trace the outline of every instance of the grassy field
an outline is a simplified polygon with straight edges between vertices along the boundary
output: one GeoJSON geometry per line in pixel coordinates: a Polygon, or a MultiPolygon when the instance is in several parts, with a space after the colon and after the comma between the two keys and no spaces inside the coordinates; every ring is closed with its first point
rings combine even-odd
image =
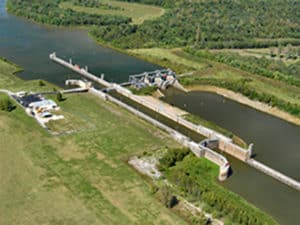
{"type": "MultiPolygon", "coordinates": [[[[269,59],[278,60],[280,60],[285,63],[289,65],[289,64],[293,64],[298,62],[300,61],[300,57],[298,57],[295,59],[288,59],[287,56],[288,55],[287,50],[288,52],[287,47],[282,47],[281,53],[281,57],[277,56],[279,55],[279,51],[278,47],[274,47],[270,48],[263,48],[243,49],[225,49],[211,50],[211,52],[231,52],[240,54],[242,56],[253,56],[258,58],[265,57],[269,59]],[[270,53],[272,52],[274,55],[274,57],[271,57],[270,53]]],[[[290,47],[295,51],[300,47],[290,47]]]]}
{"type": "Polygon", "coordinates": [[[193,60],[192,56],[188,57],[189,56],[183,57],[181,56],[182,50],[178,49],[166,49],[156,48],[153,48],[149,49],[139,49],[127,50],[128,53],[139,57],[151,62],[162,65],[162,66],[169,67],[176,71],[177,73],[181,73],[200,70],[206,67],[206,63],[199,62],[197,59],[197,61],[193,60]]]}
{"type": "MultiPolygon", "coordinates": [[[[109,224],[186,224],[183,220],[167,209],[153,197],[149,183],[143,180],[125,161],[130,155],[140,154],[145,151],[153,151],[168,146],[172,147],[177,146],[165,134],[129,113],[110,103],[102,101],[88,94],[77,94],[68,96],[66,101],[59,104],[63,111],[72,112],[74,119],[78,119],[86,129],[69,135],[53,136],[39,126],[33,118],[27,116],[20,106],[10,113],[0,112],[0,216],[0,225],[37,224],[68,224],[72,225],[109,224]]],[[[0,61],[1,68],[0,81],[0,88],[10,89],[14,84],[14,90],[28,88],[30,81],[23,82],[12,74],[15,68],[0,61]],[[6,81],[10,81],[10,87],[6,86],[6,81]]],[[[33,81],[31,85],[34,87],[37,82],[33,81]]]]}
{"type": "Polygon", "coordinates": [[[64,2],[60,4],[60,8],[61,7],[65,9],[71,9],[75,11],[88,13],[95,14],[118,15],[120,15],[132,18],[132,23],[135,24],[141,24],[146,20],[151,20],[159,17],[163,15],[165,11],[163,8],[158,7],[149,5],[133,3],[114,1],[109,0],[105,0],[100,3],[112,5],[110,6],[121,8],[119,9],[111,9],[93,8],[74,5],[73,3],[69,2],[64,2]]]}
{"type": "Polygon", "coordinates": [[[292,86],[278,80],[275,80],[253,74],[219,63],[202,58],[193,56],[179,49],[172,50],[164,49],[138,49],[134,50],[129,50],[130,53],[156,63],[164,64],[162,59],[164,57],[171,62],[167,62],[167,66],[179,73],[191,72],[191,68],[194,74],[181,78],[182,83],[187,87],[201,84],[202,80],[209,79],[232,82],[242,81],[247,82],[247,84],[251,89],[255,90],[259,93],[264,93],[272,95],[291,103],[300,104],[300,88],[298,87],[292,86]],[[173,65],[174,61],[178,64],[173,65]]]}

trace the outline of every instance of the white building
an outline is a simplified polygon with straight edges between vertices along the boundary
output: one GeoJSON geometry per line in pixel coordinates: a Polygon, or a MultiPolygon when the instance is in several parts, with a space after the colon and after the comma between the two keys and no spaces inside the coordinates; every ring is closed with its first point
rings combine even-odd
{"type": "Polygon", "coordinates": [[[39,111],[43,111],[54,110],[58,109],[58,107],[56,103],[52,100],[42,100],[44,101],[39,101],[30,103],[29,106],[31,108],[34,110],[39,111]]]}

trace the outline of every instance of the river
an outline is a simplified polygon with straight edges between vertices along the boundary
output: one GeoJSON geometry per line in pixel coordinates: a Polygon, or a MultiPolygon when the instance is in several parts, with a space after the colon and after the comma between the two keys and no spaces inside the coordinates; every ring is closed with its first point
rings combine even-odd
{"type": "Polygon", "coordinates": [[[5,57],[24,68],[24,72],[17,75],[24,79],[44,79],[61,86],[63,85],[66,78],[72,73],[60,66],[55,64],[49,60],[49,54],[55,50],[60,57],[71,57],[74,63],[80,63],[80,65],[88,65],[90,71],[98,75],[105,74],[105,78],[110,81],[119,82],[128,80],[128,75],[143,72],[146,70],[152,71],[160,67],[146,62],[95,44],[84,29],[76,29],[56,28],[40,25],[6,13],[5,0],[0,0],[0,56],[5,57]]]}
{"type": "MultiPolygon", "coordinates": [[[[24,79],[43,79],[61,86],[70,75],[74,76],[71,72],[50,61],[48,57],[50,52],[56,51],[59,56],[66,57],[72,57],[73,61],[88,66],[90,71],[99,75],[103,72],[109,81],[122,82],[127,80],[129,74],[139,73],[145,71],[155,70],[159,67],[118,52],[96,45],[94,41],[89,38],[85,30],[79,29],[54,28],[33,23],[6,13],[5,6],[5,0],[0,0],[0,55],[9,59],[24,68],[24,72],[17,75],[24,79]]],[[[172,93],[165,99],[192,113],[199,115],[220,125],[232,131],[242,137],[248,142],[253,142],[257,160],[261,161],[272,167],[277,169],[300,181],[300,127],[295,126],[288,123],[229,100],[214,94],[193,92],[187,95],[180,93],[172,93]]],[[[283,225],[298,225],[300,220],[300,193],[253,169],[234,159],[229,158],[233,167],[234,173],[223,185],[242,196],[271,215],[283,225]]]]}

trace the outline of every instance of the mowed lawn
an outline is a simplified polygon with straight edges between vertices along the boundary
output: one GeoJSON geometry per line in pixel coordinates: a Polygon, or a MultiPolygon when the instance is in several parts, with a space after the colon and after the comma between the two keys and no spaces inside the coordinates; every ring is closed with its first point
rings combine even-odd
{"type": "MultiPolygon", "coordinates": [[[[125,163],[129,156],[146,151],[153,151],[168,146],[173,147],[177,146],[166,134],[115,105],[101,100],[88,94],[67,95],[67,100],[59,104],[63,110],[73,113],[74,117],[85,123],[85,129],[70,135],[53,136],[39,126],[33,118],[27,116],[20,106],[10,113],[0,112],[0,225],[23,224],[33,225],[48,224],[58,225],[62,224],[79,225],[104,224],[186,224],[183,220],[167,209],[157,200],[152,196],[150,184],[125,163]]],[[[7,74],[7,78],[1,72],[0,79],[14,79],[11,74],[7,74]]],[[[21,84],[21,80],[17,79],[16,87],[21,84]]],[[[0,88],[4,86],[0,83],[0,88]]]]}
{"type": "Polygon", "coordinates": [[[156,6],[147,5],[143,4],[126,2],[107,0],[103,0],[105,1],[101,1],[101,3],[110,5],[114,7],[118,7],[120,9],[111,9],[95,8],[79,6],[75,5],[71,2],[64,2],[60,4],[60,7],[67,9],[71,9],[75,11],[82,12],[84,12],[94,14],[119,15],[128,17],[132,18],[132,23],[135,24],[142,24],[145,20],[149,20],[157,18],[163,15],[165,11],[164,9],[156,6]]]}

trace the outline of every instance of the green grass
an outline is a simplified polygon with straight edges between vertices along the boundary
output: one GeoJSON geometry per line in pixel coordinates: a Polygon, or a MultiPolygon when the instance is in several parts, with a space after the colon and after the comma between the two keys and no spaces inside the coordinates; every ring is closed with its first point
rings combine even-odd
{"type": "Polygon", "coordinates": [[[203,69],[206,65],[198,61],[194,61],[193,59],[181,56],[182,52],[180,49],[166,49],[156,48],[152,48],[150,49],[135,49],[126,51],[128,52],[128,53],[144,59],[153,63],[155,63],[161,65],[165,67],[169,67],[178,73],[182,73],[186,72],[195,71],[203,69]]]}
{"type": "MultiPolygon", "coordinates": [[[[37,224],[70,224],[75,225],[108,224],[185,224],[185,222],[166,208],[153,197],[149,183],[143,180],[125,161],[130,155],[140,154],[145,151],[154,151],[165,146],[176,147],[177,143],[171,142],[168,136],[152,126],[113,104],[98,99],[88,94],[76,94],[68,96],[67,100],[60,103],[61,110],[72,113],[75,118],[88,124],[87,129],[69,135],[53,136],[41,127],[19,107],[9,113],[0,111],[0,203],[0,225],[37,224]]],[[[1,80],[12,80],[11,88],[15,80],[14,89],[28,87],[20,80],[13,76],[14,69],[0,61],[1,65],[7,66],[0,75],[1,80]]],[[[0,86],[5,87],[3,81],[0,86]]]]}
{"type": "Polygon", "coordinates": [[[128,88],[132,91],[133,94],[138,95],[153,95],[153,94],[158,88],[155,86],[149,86],[145,87],[142,88],[138,89],[137,89],[133,87],[128,88]]]}
{"type": "Polygon", "coordinates": [[[104,4],[106,3],[112,6],[118,7],[121,9],[110,9],[94,8],[79,6],[77,6],[70,2],[62,2],[59,6],[65,9],[71,9],[75,11],[88,13],[92,14],[111,15],[119,15],[128,17],[132,18],[132,23],[135,24],[141,24],[146,20],[151,20],[159,17],[163,15],[165,11],[164,9],[156,6],[141,4],[125,2],[106,0],[100,2],[104,4]]]}

